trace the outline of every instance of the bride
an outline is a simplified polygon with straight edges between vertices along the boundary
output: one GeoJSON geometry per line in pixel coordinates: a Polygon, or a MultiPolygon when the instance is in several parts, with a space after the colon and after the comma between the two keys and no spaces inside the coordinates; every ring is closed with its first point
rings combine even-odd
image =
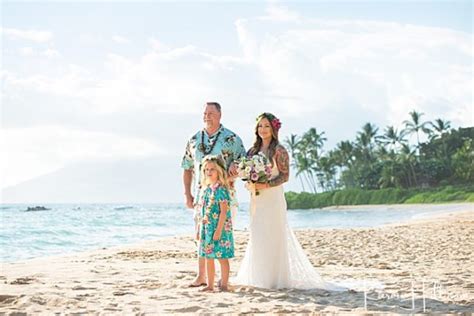
{"type": "Polygon", "coordinates": [[[250,239],[241,265],[234,283],[272,289],[286,288],[307,289],[343,290],[346,288],[324,281],[312,265],[288,224],[287,215],[287,207],[282,184],[289,180],[289,157],[287,151],[278,141],[278,132],[282,123],[271,113],[264,113],[257,117],[257,122],[255,130],[256,139],[248,154],[250,156],[263,152],[272,163],[272,175],[268,183],[255,183],[255,189],[259,194],[253,193],[251,197],[250,239]]]}

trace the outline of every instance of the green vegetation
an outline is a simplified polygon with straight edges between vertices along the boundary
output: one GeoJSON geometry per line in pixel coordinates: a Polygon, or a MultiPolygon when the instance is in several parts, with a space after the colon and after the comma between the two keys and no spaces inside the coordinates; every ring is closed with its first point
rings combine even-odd
{"type": "Polygon", "coordinates": [[[474,202],[474,185],[458,187],[450,186],[440,188],[420,189],[408,189],[390,188],[374,190],[353,189],[337,190],[315,194],[306,192],[297,193],[293,192],[288,192],[285,194],[289,209],[298,209],[321,208],[329,206],[350,205],[379,204],[399,204],[422,203],[459,202],[474,202]]]}
{"type": "Polygon", "coordinates": [[[474,180],[474,127],[452,129],[449,121],[438,119],[433,122],[421,121],[424,114],[412,110],[409,114],[409,120],[403,121],[403,128],[399,130],[393,126],[387,126],[381,134],[374,124],[366,123],[357,134],[355,140],[340,141],[335,148],[327,152],[322,149],[326,140],[325,133],[312,128],[301,136],[292,135],[284,141],[292,159],[292,166],[303,189],[302,193],[287,192],[288,208],[313,208],[334,205],[383,204],[404,203],[428,203],[458,201],[474,202],[473,184],[474,180]],[[407,138],[415,139],[411,144],[407,138]],[[424,142],[419,138],[426,138],[424,142]]]}

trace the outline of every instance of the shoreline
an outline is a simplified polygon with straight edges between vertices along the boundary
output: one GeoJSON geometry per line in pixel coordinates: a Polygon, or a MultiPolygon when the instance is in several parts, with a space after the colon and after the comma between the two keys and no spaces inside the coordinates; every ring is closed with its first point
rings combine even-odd
{"type": "Polygon", "coordinates": [[[450,206],[470,206],[474,209],[474,202],[466,202],[452,201],[454,202],[450,202],[418,203],[412,203],[402,204],[398,203],[392,204],[370,204],[350,205],[328,206],[319,209],[324,210],[343,210],[356,208],[356,209],[360,208],[364,209],[373,208],[388,207],[393,208],[391,207],[400,208],[408,208],[424,206],[445,206],[443,205],[450,206]]]}
{"type": "MultiPolygon", "coordinates": [[[[394,223],[385,224],[378,226],[363,227],[343,228],[335,228],[331,227],[327,228],[306,228],[292,229],[295,231],[301,231],[314,230],[323,231],[361,229],[374,229],[388,227],[409,225],[411,223],[420,223],[434,221],[443,218],[459,215],[467,215],[471,212],[474,212],[474,203],[455,203],[450,205],[465,206],[472,206],[473,210],[460,210],[456,211],[448,210],[443,212],[432,214],[425,218],[411,218],[394,223]]],[[[0,262],[0,265],[7,264],[25,263],[36,260],[61,258],[74,256],[84,254],[95,253],[101,251],[114,250],[114,249],[118,250],[127,247],[138,247],[143,244],[177,238],[184,238],[193,235],[190,233],[188,234],[182,234],[171,236],[164,236],[153,239],[143,240],[143,241],[118,244],[114,246],[95,248],[70,252],[61,254],[54,254],[46,256],[7,262],[0,262]]],[[[377,208],[380,206],[393,206],[391,205],[381,204],[383,205],[361,205],[357,208],[365,209],[370,207],[377,208]]],[[[239,230],[234,231],[245,233],[248,231],[247,229],[239,230]]],[[[321,210],[332,210],[333,207],[322,208],[321,210]]],[[[346,206],[342,206],[340,210],[347,211],[346,206]]],[[[402,206],[408,206],[405,204],[398,204],[397,207],[402,206]]],[[[354,207],[347,206],[350,209],[354,207]]],[[[440,206],[447,204],[443,203],[440,206]]]]}
{"type": "MultiPolygon", "coordinates": [[[[135,242],[119,244],[114,246],[106,247],[94,248],[60,254],[56,254],[45,256],[8,262],[0,262],[0,265],[9,264],[25,263],[36,260],[51,259],[69,257],[84,254],[90,254],[102,251],[114,250],[119,250],[123,248],[136,247],[149,243],[163,241],[169,239],[171,240],[175,238],[185,238],[192,235],[192,233],[187,234],[182,234],[171,236],[166,236],[135,242]]],[[[448,210],[444,212],[433,214],[425,218],[416,219],[412,218],[400,221],[396,223],[385,224],[378,226],[347,228],[306,228],[292,229],[295,231],[305,231],[309,230],[328,231],[335,230],[368,229],[374,229],[388,227],[409,225],[411,223],[420,223],[434,221],[443,218],[459,215],[468,215],[470,212],[474,212],[474,203],[454,203],[460,206],[469,205],[473,207],[473,210],[464,210],[454,211],[448,210]]],[[[386,206],[386,204],[380,205],[360,205],[359,208],[372,207],[376,208],[383,205],[386,206]]],[[[235,229],[236,232],[246,233],[248,230],[235,229]]],[[[331,207],[320,209],[323,210],[332,210],[331,207]]],[[[406,206],[406,204],[398,204],[397,206],[406,206]]],[[[341,210],[346,209],[343,206],[341,210]]],[[[446,205],[443,203],[439,205],[446,205]]],[[[349,205],[348,208],[352,208],[349,205]]]]}
{"type": "MultiPolygon", "coordinates": [[[[0,276],[0,311],[6,314],[20,311],[33,314],[61,312],[94,314],[99,313],[150,313],[154,314],[183,313],[306,313],[366,314],[363,302],[364,293],[359,289],[347,292],[330,292],[319,290],[300,291],[291,289],[269,290],[245,286],[235,286],[234,292],[205,294],[187,286],[195,276],[196,264],[195,245],[190,236],[178,236],[146,241],[133,245],[119,246],[66,255],[35,259],[9,264],[3,264],[0,276]]],[[[415,282],[416,304],[415,313],[421,312],[421,281],[437,280],[442,287],[440,297],[434,297],[431,292],[427,293],[427,312],[454,313],[474,311],[474,263],[472,257],[474,246],[474,212],[465,212],[431,219],[373,228],[347,229],[332,229],[329,235],[327,230],[314,229],[296,230],[295,234],[316,270],[327,280],[341,280],[349,283],[362,280],[379,281],[384,285],[384,289],[372,289],[368,295],[377,302],[369,301],[368,309],[371,314],[392,313],[405,313],[411,309],[411,282],[415,282]]],[[[231,276],[235,275],[245,250],[249,232],[236,231],[236,258],[231,261],[231,276]]],[[[435,285],[426,283],[428,289],[435,285]]]]}

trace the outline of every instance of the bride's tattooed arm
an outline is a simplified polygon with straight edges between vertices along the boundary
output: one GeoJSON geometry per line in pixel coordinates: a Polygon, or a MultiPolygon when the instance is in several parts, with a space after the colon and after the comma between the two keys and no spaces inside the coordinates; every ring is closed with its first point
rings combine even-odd
{"type": "Polygon", "coordinates": [[[288,181],[289,177],[289,156],[287,151],[283,146],[279,145],[276,149],[275,154],[275,160],[279,171],[279,175],[275,178],[269,181],[269,185],[272,187],[280,185],[288,181]]]}

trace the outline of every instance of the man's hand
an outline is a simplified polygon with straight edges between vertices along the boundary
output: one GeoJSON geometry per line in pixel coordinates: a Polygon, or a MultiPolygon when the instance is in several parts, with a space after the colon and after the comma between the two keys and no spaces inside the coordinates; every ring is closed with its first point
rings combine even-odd
{"type": "Polygon", "coordinates": [[[229,168],[229,176],[231,177],[235,177],[239,174],[238,173],[237,167],[235,163],[231,163],[230,167],[229,168]]]}
{"type": "Polygon", "coordinates": [[[189,209],[193,209],[194,207],[194,196],[193,198],[192,194],[188,193],[189,194],[185,194],[186,198],[186,205],[189,209]]]}
{"type": "Polygon", "coordinates": [[[183,180],[185,196],[185,201],[186,205],[189,209],[193,209],[194,207],[194,198],[191,193],[191,187],[193,175],[193,173],[191,169],[187,169],[183,171],[183,180]]]}

